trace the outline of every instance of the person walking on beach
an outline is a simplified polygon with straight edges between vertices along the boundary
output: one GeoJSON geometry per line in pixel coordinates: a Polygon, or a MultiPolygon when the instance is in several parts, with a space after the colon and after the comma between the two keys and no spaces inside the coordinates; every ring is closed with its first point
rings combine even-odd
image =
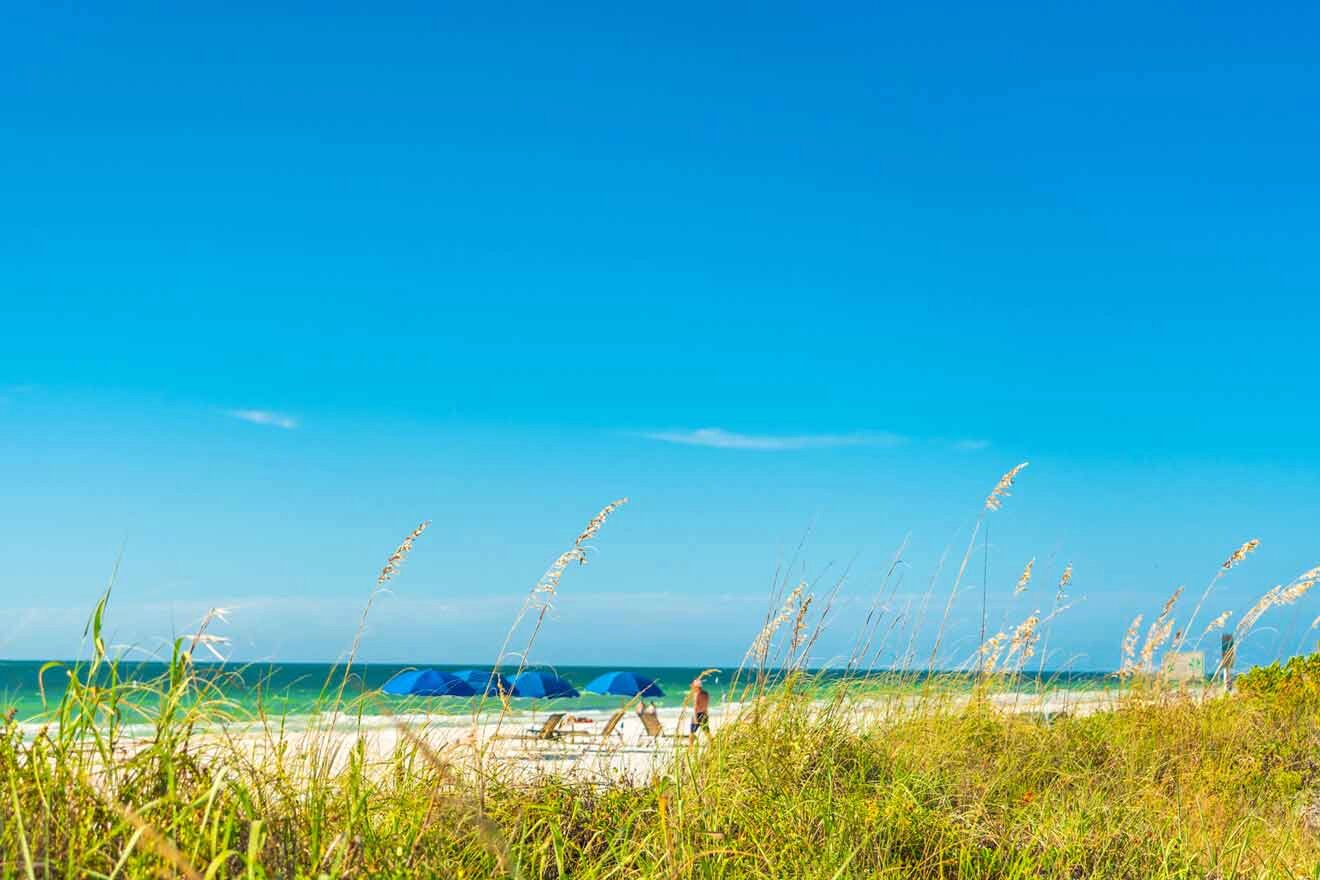
{"type": "Polygon", "coordinates": [[[712,738],[709,726],[709,705],[710,697],[709,693],[704,687],[700,677],[692,681],[691,690],[693,698],[693,719],[690,725],[689,744],[693,743],[698,731],[704,731],[708,739],[712,738]]]}

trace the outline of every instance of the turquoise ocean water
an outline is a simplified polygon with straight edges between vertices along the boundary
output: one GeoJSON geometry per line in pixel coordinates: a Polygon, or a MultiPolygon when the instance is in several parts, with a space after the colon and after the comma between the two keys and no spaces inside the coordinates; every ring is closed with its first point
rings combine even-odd
{"type": "MultiPolygon", "coordinates": [[[[226,699],[233,701],[240,716],[260,708],[268,715],[307,715],[323,704],[328,680],[338,684],[342,677],[342,667],[310,663],[258,664],[198,665],[203,676],[217,679],[226,699]]],[[[47,669],[40,684],[41,661],[0,661],[0,713],[15,711],[20,722],[37,720],[63,695],[69,665],[47,669]]],[[[630,667],[562,666],[548,667],[579,689],[599,674],[616,669],[629,669],[656,681],[665,694],[657,703],[661,706],[680,706],[691,682],[703,667],[630,667]]],[[[472,698],[395,698],[382,696],[377,697],[391,712],[470,713],[475,706],[472,698]]],[[[348,694],[355,695],[374,692],[398,672],[416,667],[393,664],[360,664],[353,667],[348,694]]],[[[622,698],[582,693],[581,697],[549,701],[513,700],[514,708],[538,709],[552,702],[555,707],[579,710],[616,708],[622,698]]],[[[1046,671],[1042,677],[1050,686],[1069,688],[1102,688],[1115,682],[1107,674],[1083,672],[1055,673],[1046,671]]],[[[163,663],[121,664],[120,675],[130,680],[149,681],[166,673],[163,663]]],[[[736,670],[727,667],[707,676],[705,682],[714,702],[722,702],[736,670]]],[[[842,673],[827,670],[814,673],[822,686],[839,681],[842,673]]],[[[442,671],[489,668],[478,665],[428,665],[442,671]]],[[[1034,688],[1040,679],[1030,674],[1019,681],[1019,687],[1034,688]]],[[[374,700],[365,702],[363,710],[370,713],[374,700]]]]}

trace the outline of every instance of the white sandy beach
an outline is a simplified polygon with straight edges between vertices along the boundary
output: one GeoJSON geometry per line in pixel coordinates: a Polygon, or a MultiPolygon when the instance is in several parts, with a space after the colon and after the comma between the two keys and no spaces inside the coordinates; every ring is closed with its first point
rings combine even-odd
{"type": "MultiPolygon", "coordinates": [[[[205,738],[258,762],[282,746],[285,756],[301,756],[318,766],[342,767],[359,738],[363,742],[365,761],[385,766],[403,739],[418,741],[460,772],[499,766],[503,780],[529,781],[549,774],[586,784],[626,783],[643,784],[669,768],[671,761],[688,747],[689,711],[674,706],[658,710],[663,735],[650,737],[637,716],[629,710],[610,735],[601,736],[612,712],[593,710],[569,712],[573,720],[553,739],[536,738],[549,711],[483,717],[440,715],[368,716],[329,727],[312,719],[306,726],[267,730],[249,725],[235,725],[205,738]]],[[[1008,713],[1035,714],[1051,720],[1063,714],[1083,716],[1114,708],[1118,697],[1110,691],[1057,691],[1043,695],[1010,693],[992,695],[991,704],[1008,713]]],[[[968,695],[937,696],[903,695],[857,702],[849,707],[851,721],[859,730],[895,715],[921,711],[955,710],[968,703],[968,695]]],[[[737,721],[745,705],[712,706],[710,721],[713,730],[737,721]]]]}

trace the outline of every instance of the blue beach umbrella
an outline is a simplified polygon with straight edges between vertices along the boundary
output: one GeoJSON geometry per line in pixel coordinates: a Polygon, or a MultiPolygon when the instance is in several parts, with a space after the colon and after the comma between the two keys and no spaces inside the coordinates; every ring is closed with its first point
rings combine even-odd
{"type": "Polygon", "coordinates": [[[543,670],[529,670],[518,676],[513,683],[513,696],[528,698],[545,698],[578,697],[579,693],[570,683],[554,674],[543,670]]]}
{"type": "Polygon", "coordinates": [[[626,696],[663,697],[663,692],[653,680],[629,671],[614,671],[600,675],[585,686],[586,691],[595,693],[626,696]]]}
{"type": "Polygon", "coordinates": [[[382,688],[383,693],[399,696],[453,696],[468,697],[475,696],[476,692],[470,684],[451,674],[430,669],[404,671],[390,679],[382,688]]]}
{"type": "Polygon", "coordinates": [[[478,695],[484,690],[487,695],[512,694],[512,684],[509,679],[501,674],[486,670],[470,670],[457,671],[454,675],[469,685],[478,695]]]}

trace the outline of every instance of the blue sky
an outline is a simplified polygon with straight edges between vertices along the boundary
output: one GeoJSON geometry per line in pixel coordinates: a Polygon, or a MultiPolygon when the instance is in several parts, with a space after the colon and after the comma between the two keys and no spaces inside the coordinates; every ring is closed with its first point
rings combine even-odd
{"type": "MultiPolygon", "coordinates": [[[[1320,180],[1314,9],[1135,5],[709,6],[448,9],[434,4],[191,7],[130,3],[109,11],[63,4],[12,10],[0,44],[0,266],[0,657],[41,657],[76,652],[83,618],[124,548],[112,622],[121,643],[150,645],[218,603],[232,605],[236,657],[324,660],[344,650],[379,564],[419,519],[435,521],[372,623],[363,653],[378,660],[478,661],[492,654],[521,595],[599,507],[621,494],[633,499],[603,531],[593,565],[566,575],[561,604],[535,658],[553,662],[732,663],[755,633],[775,569],[810,529],[801,571],[814,578],[849,569],[844,612],[820,659],[844,648],[896,545],[911,532],[903,596],[919,600],[945,546],[959,555],[986,492],[1013,463],[1033,461],[991,528],[992,625],[1050,604],[1052,581],[1071,559],[1080,598],[1052,636],[1060,663],[1110,668],[1130,617],[1153,613],[1179,583],[1197,593],[1234,546],[1259,536],[1262,549],[1226,579],[1206,608],[1243,610],[1266,588],[1320,562],[1316,343],[1320,180]],[[1039,558],[1038,592],[1011,603],[1012,582],[1030,557],[1039,558]]],[[[1252,647],[1263,659],[1296,648],[1320,600],[1267,615],[1252,647]]],[[[970,595],[955,606],[955,645],[968,648],[978,613],[970,595]]]]}

